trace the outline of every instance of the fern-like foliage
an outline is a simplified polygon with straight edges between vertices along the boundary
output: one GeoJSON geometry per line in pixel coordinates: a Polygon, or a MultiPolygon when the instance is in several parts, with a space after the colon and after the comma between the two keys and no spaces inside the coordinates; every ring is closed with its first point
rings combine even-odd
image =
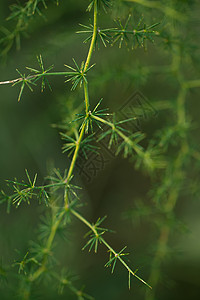
{"type": "MultiPolygon", "coordinates": [[[[169,253],[169,240],[172,233],[183,224],[176,219],[176,205],[185,190],[199,193],[198,182],[188,181],[186,176],[191,164],[196,175],[199,171],[200,154],[191,141],[190,133],[193,127],[192,121],[187,112],[186,99],[190,90],[200,86],[200,79],[187,77],[182,66],[182,62],[191,60],[190,47],[186,49],[177,36],[182,33],[174,30],[174,20],[183,22],[182,12],[177,12],[177,2],[168,8],[163,1],[133,0],[119,1],[113,4],[108,0],[89,0],[87,11],[93,14],[93,23],[88,25],[80,25],[84,29],[78,33],[88,34],[84,42],[90,43],[87,55],[80,65],[73,59],[74,66],[64,65],[68,71],[53,71],[53,66],[46,68],[42,56],[37,56],[38,67],[26,67],[29,73],[25,74],[17,70],[19,77],[13,80],[1,81],[0,85],[20,86],[18,100],[20,101],[26,87],[33,93],[33,88],[41,81],[41,92],[48,86],[51,90],[49,78],[54,76],[65,77],[67,82],[71,82],[72,86],[71,90],[78,95],[79,106],[74,108],[69,98],[67,104],[69,108],[70,116],[66,116],[64,123],[57,127],[62,130],[60,134],[63,142],[63,153],[67,153],[69,165],[62,172],[55,168],[43,181],[44,184],[38,184],[37,174],[32,177],[26,169],[26,179],[21,181],[16,179],[7,181],[9,191],[1,190],[0,195],[0,203],[7,204],[7,209],[9,213],[12,206],[19,208],[23,204],[30,204],[36,200],[41,204],[46,204],[41,207],[42,213],[35,240],[30,242],[27,250],[19,254],[20,258],[15,260],[11,267],[15,269],[18,287],[12,289],[17,292],[20,299],[32,299],[35,287],[44,282],[56,282],[56,289],[60,295],[64,294],[66,286],[78,300],[94,298],[84,292],[83,288],[78,289],[74,283],[75,279],[71,274],[64,269],[60,271],[59,258],[59,246],[58,233],[62,238],[64,244],[68,239],[68,233],[73,226],[73,219],[78,220],[90,230],[84,235],[87,240],[82,248],[97,253],[100,247],[104,247],[109,254],[109,259],[105,264],[105,268],[110,268],[112,273],[116,272],[116,266],[121,263],[128,276],[128,287],[131,288],[131,278],[134,278],[149,288],[145,295],[147,300],[154,300],[157,296],[157,288],[162,272],[162,265],[169,253]],[[99,155],[100,149],[99,145],[104,142],[107,146],[107,150],[128,159],[138,172],[145,172],[145,181],[147,176],[152,184],[147,195],[139,197],[134,203],[133,208],[122,215],[126,218],[131,219],[138,224],[144,218],[154,224],[158,237],[149,272],[149,281],[144,280],[142,275],[138,275],[138,268],[132,268],[127,261],[126,247],[121,246],[117,252],[107,240],[111,231],[102,225],[106,218],[98,218],[95,223],[89,222],[80,209],[83,204],[79,185],[76,180],[76,168],[79,157],[83,157],[87,163],[91,154],[99,155]],[[167,46],[171,59],[171,63],[164,67],[156,66],[145,66],[135,63],[127,72],[132,79],[141,83],[146,82],[151,74],[164,75],[167,83],[169,78],[175,80],[178,87],[176,91],[177,95],[173,96],[173,101],[162,99],[156,103],[156,109],[167,112],[167,126],[161,126],[149,136],[148,127],[146,131],[130,126],[131,122],[143,119],[146,115],[142,106],[130,112],[129,116],[122,118],[116,113],[110,112],[108,108],[104,108],[102,100],[95,99],[97,91],[95,86],[94,98],[91,103],[89,89],[94,81],[90,76],[93,70],[92,57],[95,49],[100,48],[100,42],[105,46],[118,44],[119,48],[126,46],[131,49],[140,48],[147,48],[147,41],[154,42],[154,37],[160,37],[162,56],[167,46]],[[135,10],[139,6],[155,9],[169,18],[169,22],[161,34],[157,31],[160,23],[151,18],[152,22],[148,26],[143,17],[137,22],[133,21],[130,8],[134,2],[135,10]],[[101,30],[99,19],[101,8],[109,14],[117,5],[125,7],[128,17],[115,19],[115,25],[101,30]],[[82,91],[82,97],[77,91],[82,91]]],[[[22,32],[26,32],[34,14],[41,14],[41,10],[46,7],[49,1],[39,0],[28,0],[23,5],[19,3],[11,6],[11,14],[8,19],[16,25],[14,30],[1,29],[5,36],[0,39],[0,43],[3,47],[2,55],[7,54],[12,47],[15,39],[19,49],[22,32]]],[[[0,280],[7,283],[9,269],[0,262],[0,280]]],[[[112,70],[108,70],[107,79],[112,79],[116,73],[112,70]]],[[[154,107],[150,102],[149,107],[154,107]]]]}

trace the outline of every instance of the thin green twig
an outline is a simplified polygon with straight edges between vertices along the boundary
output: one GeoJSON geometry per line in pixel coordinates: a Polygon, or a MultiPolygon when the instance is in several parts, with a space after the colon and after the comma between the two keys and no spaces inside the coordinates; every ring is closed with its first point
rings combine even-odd
{"type": "MultiPolygon", "coordinates": [[[[135,277],[140,281],[151,289],[152,289],[152,287],[140,277],[134,272],[118,254],[105,240],[101,235],[101,243],[103,243],[106,247],[114,256],[115,257],[122,263],[129,273],[133,275],[135,277]]],[[[77,218],[93,231],[96,236],[98,237],[98,233],[94,226],[81,215],[76,211],[72,209],[70,209],[70,212],[77,218]]]]}
{"type": "MultiPolygon", "coordinates": [[[[41,275],[41,274],[45,272],[46,268],[47,261],[48,255],[47,255],[50,251],[58,228],[65,215],[69,208],[68,197],[67,193],[65,193],[64,206],[64,208],[58,217],[56,222],[52,225],[50,234],[47,240],[46,247],[46,254],[43,259],[41,266],[32,274],[29,277],[30,282],[32,282],[38,279],[41,275]]],[[[80,148],[80,145],[84,135],[86,123],[84,121],[82,127],[82,128],[79,136],[71,163],[68,172],[65,182],[67,185],[73,173],[73,172],[80,148]]],[[[94,42],[95,38],[91,41],[91,43],[88,55],[85,66],[85,71],[87,71],[95,44],[94,42]]],[[[95,1],[94,10],[94,21],[97,22],[97,1],[95,1]]],[[[84,100],[88,103],[89,99],[88,98],[84,100]]],[[[84,85],[84,90],[88,87],[84,85]]],[[[88,94],[88,89],[86,95],[87,96],[88,94]]],[[[94,25],[94,29],[95,31],[95,27],[94,25]]],[[[94,36],[95,37],[95,33],[94,36]]]]}

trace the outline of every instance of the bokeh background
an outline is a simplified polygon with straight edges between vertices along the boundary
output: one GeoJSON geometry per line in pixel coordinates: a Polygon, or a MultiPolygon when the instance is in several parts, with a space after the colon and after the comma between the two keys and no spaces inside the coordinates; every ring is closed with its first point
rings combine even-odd
{"type": "MultiPolygon", "coordinates": [[[[0,86],[0,188],[7,191],[6,179],[25,179],[25,169],[29,170],[32,177],[37,172],[39,183],[43,183],[43,179],[52,165],[63,170],[69,165],[69,159],[66,154],[62,154],[62,142],[55,124],[61,124],[66,117],[83,99],[83,95],[77,91],[70,92],[71,85],[64,83],[65,78],[51,78],[53,92],[47,89],[42,94],[39,87],[32,93],[26,90],[20,102],[16,102],[20,87],[0,86]]],[[[134,218],[127,218],[127,211],[132,211],[136,200],[146,195],[151,188],[151,181],[145,173],[134,169],[134,165],[120,156],[114,157],[110,155],[102,169],[88,181],[86,177],[77,170],[77,183],[85,188],[81,198],[85,205],[83,209],[89,220],[94,221],[101,216],[108,215],[104,225],[116,231],[116,234],[108,234],[107,238],[115,248],[120,250],[124,245],[128,245],[129,257],[131,263],[135,268],[139,267],[139,274],[147,280],[152,258],[152,251],[157,233],[154,229],[153,220],[148,223],[143,220],[137,223],[134,218]]],[[[149,138],[170,116],[164,106],[159,104],[161,100],[175,101],[177,93],[177,83],[173,77],[162,73],[150,73],[148,66],[158,67],[171,64],[169,52],[160,39],[156,37],[154,45],[148,43],[148,52],[141,49],[129,50],[125,47],[119,50],[118,46],[96,49],[92,60],[97,64],[90,76],[90,89],[92,106],[102,97],[104,107],[110,107],[110,111],[117,111],[130,96],[138,91],[156,108],[162,107],[157,114],[143,121],[142,128],[149,138]]],[[[42,10],[46,19],[36,16],[30,24],[27,37],[22,38],[20,52],[13,46],[6,58],[2,57],[0,68],[0,81],[16,78],[16,67],[23,73],[26,66],[37,66],[36,56],[42,54],[46,67],[54,64],[55,70],[64,71],[64,64],[72,65],[72,56],[80,63],[87,54],[88,44],[83,44],[84,36],[74,33],[80,29],[79,23],[88,24],[91,14],[84,12],[89,1],[75,0],[60,1],[60,6],[50,3],[47,10],[42,10]]],[[[178,231],[170,241],[170,250],[162,269],[162,279],[158,289],[157,300],[197,299],[200,291],[200,217],[199,219],[200,203],[198,194],[193,197],[182,196],[176,208],[177,220],[184,223],[182,232],[178,231]]],[[[74,274],[80,275],[75,285],[86,285],[85,290],[98,300],[103,299],[119,300],[124,299],[144,299],[145,289],[136,279],[132,279],[132,288],[129,292],[127,285],[127,272],[118,264],[116,272],[111,275],[110,270],[103,268],[108,257],[103,248],[96,254],[80,251],[84,243],[83,236],[87,229],[75,220],[67,231],[67,241],[57,238],[56,254],[61,266],[65,265],[74,274]]],[[[10,214],[6,214],[6,208],[3,204],[0,209],[0,255],[3,265],[12,265],[14,261],[21,258],[27,250],[29,241],[37,237],[37,228],[42,208],[35,202],[29,206],[23,204],[19,209],[12,208],[10,214]]],[[[188,24],[181,29],[186,30],[185,41],[189,45],[195,43],[197,47],[188,49],[193,52],[192,59],[184,70],[186,78],[197,78],[199,74],[198,57],[200,4],[196,1],[176,1],[186,16],[184,5],[188,5],[188,24]]],[[[190,92],[187,107],[195,127],[191,134],[194,139],[195,145],[199,146],[199,90],[195,89],[190,92]]],[[[161,29],[165,28],[166,16],[158,10],[146,9],[136,4],[136,17],[143,14],[147,23],[161,22],[161,29]]],[[[57,294],[56,285],[50,288],[48,284],[37,290],[36,296],[40,299],[76,299],[67,288],[62,296],[57,294]]],[[[15,25],[4,20],[9,14],[9,6],[14,1],[0,0],[0,24],[11,28],[15,25]]],[[[100,23],[104,26],[115,26],[109,13],[101,12],[100,23]]],[[[125,16],[135,4],[127,2],[123,9],[115,11],[112,17],[125,16]]],[[[0,299],[12,299],[5,283],[0,292],[0,299]]],[[[199,177],[193,178],[194,174],[188,170],[188,177],[198,183],[199,177]]]]}

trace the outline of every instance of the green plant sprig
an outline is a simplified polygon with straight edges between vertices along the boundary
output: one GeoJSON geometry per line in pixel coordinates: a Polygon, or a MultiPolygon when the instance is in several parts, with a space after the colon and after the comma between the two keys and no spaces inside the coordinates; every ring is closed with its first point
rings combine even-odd
{"type": "MultiPolygon", "coordinates": [[[[111,131],[110,131],[106,134],[111,134],[111,138],[110,142],[109,147],[111,147],[113,142],[114,142],[115,138],[113,134],[115,134],[115,133],[121,137],[126,143],[128,145],[140,156],[143,152],[143,148],[141,146],[134,142],[127,136],[123,133],[123,130],[120,126],[119,128],[119,124],[121,124],[121,122],[115,124],[115,122],[111,122],[100,117],[96,115],[92,114],[91,113],[91,117],[98,122],[109,126],[110,128],[111,126],[111,131]]],[[[142,133],[140,136],[140,142],[144,137],[144,135],[142,133]]],[[[103,136],[99,139],[104,138],[104,135],[101,135],[103,136]]]]}
{"type": "MultiPolygon", "coordinates": [[[[70,207],[69,199],[69,195],[68,194],[67,189],[65,189],[64,198],[64,204],[63,208],[56,218],[55,222],[52,222],[52,225],[50,233],[46,243],[45,250],[45,254],[44,252],[42,262],[38,269],[33,272],[33,273],[29,275],[29,292],[27,300],[28,298],[29,300],[30,294],[31,284],[39,278],[46,270],[46,266],[48,261],[48,257],[53,244],[54,239],[57,231],[59,227],[70,207]]],[[[77,140],[73,156],[65,181],[64,181],[66,185],[68,185],[73,175],[73,172],[78,155],[80,148],[82,140],[84,136],[85,128],[86,124],[84,121],[78,140],[77,140]]],[[[90,46],[85,66],[84,71],[87,71],[91,58],[92,53],[94,49],[94,40],[92,43],[91,41],[92,47],[90,46]]],[[[89,96],[86,90],[88,87],[86,82],[84,85],[86,109],[89,108],[89,96]]],[[[94,3],[94,22],[97,22],[97,1],[95,0],[94,3]]]]}
{"type": "MultiPolygon", "coordinates": [[[[88,82],[86,78],[86,73],[91,69],[90,65],[93,52],[95,47],[98,31],[97,17],[99,4],[107,5],[110,1],[102,0],[93,0],[90,5],[89,9],[94,8],[94,20],[92,37],[87,57],[84,64],[83,62],[80,68],[75,61],[75,68],[67,66],[73,72],[50,72],[51,68],[46,70],[44,69],[43,61],[40,56],[38,60],[41,70],[27,68],[35,74],[26,76],[20,73],[21,77],[12,81],[5,81],[0,84],[13,84],[22,83],[19,98],[20,99],[26,84],[32,90],[31,84],[35,85],[38,80],[42,78],[42,91],[48,82],[46,76],[61,75],[68,76],[69,82],[71,79],[73,90],[79,83],[83,87],[85,106],[85,113],[81,118],[83,121],[75,140],[65,134],[62,136],[72,144],[65,145],[67,150],[72,150],[71,154],[73,154],[72,159],[67,172],[65,176],[57,182],[43,187],[35,188],[35,183],[36,179],[30,181],[28,186],[19,184],[15,181],[10,183],[17,188],[17,193],[22,194],[21,201],[18,197],[16,202],[20,204],[24,198],[26,202],[34,195],[35,189],[46,188],[54,190],[60,187],[64,189],[64,194],[61,207],[57,207],[57,201],[52,197],[49,206],[52,212],[52,220],[49,234],[45,237],[44,246],[38,246],[39,256],[34,256],[33,259],[28,260],[28,263],[35,261],[37,262],[31,270],[29,275],[25,278],[28,284],[28,292],[23,299],[30,299],[31,285],[50,269],[48,262],[52,256],[52,251],[56,235],[62,223],[66,225],[66,219],[70,213],[81,221],[90,228],[90,237],[89,241],[86,245],[91,249],[94,247],[96,253],[99,244],[103,243],[109,251],[110,257],[105,266],[111,266],[113,273],[117,260],[128,270],[128,285],[130,289],[130,283],[131,275],[135,277],[144,284],[150,288],[152,287],[135,273],[126,263],[122,257],[126,255],[123,248],[121,251],[117,252],[106,242],[103,236],[107,229],[100,227],[100,220],[93,224],[90,223],[74,209],[75,202],[71,200],[69,193],[73,176],[75,165],[79,154],[84,142],[88,143],[90,136],[85,138],[91,125],[91,121],[109,126],[111,130],[108,134],[111,134],[111,139],[110,146],[115,140],[117,135],[124,141],[119,148],[119,151],[123,150],[126,157],[133,149],[138,157],[144,160],[151,169],[153,165],[150,153],[154,153],[153,150],[145,152],[142,147],[138,144],[145,136],[141,133],[131,136],[126,136],[125,131],[121,126],[122,122],[127,122],[128,120],[117,122],[113,119],[113,123],[103,118],[108,115],[104,110],[97,110],[99,103],[92,112],[90,108],[88,82]],[[26,198],[27,194],[28,200],[26,198]]],[[[115,35],[121,34],[123,30],[113,32],[115,35]]],[[[26,255],[25,257],[21,266],[23,267],[26,260],[26,255]]]]}
{"type": "Polygon", "coordinates": [[[146,150],[138,143],[144,139],[145,135],[141,132],[137,132],[129,134],[129,136],[124,133],[124,129],[120,125],[130,120],[123,120],[125,121],[115,122],[111,122],[98,116],[91,114],[91,117],[98,122],[107,125],[112,129],[103,132],[99,139],[100,140],[108,135],[112,136],[110,138],[109,147],[111,147],[113,143],[117,142],[117,136],[119,136],[123,141],[118,148],[116,154],[122,151],[124,152],[124,157],[127,157],[134,152],[137,154],[136,159],[137,159],[136,166],[138,168],[143,164],[147,169],[147,170],[151,172],[156,169],[162,169],[166,167],[166,163],[162,156],[162,151],[150,145],[146,150]]]}
{"type": "MultiPolygon", "coordinates": [[[[109,261],[105,264],[106,267],[111,266],[114,260],[114,267],[112,267],[112,274],[117,260],[119,260],[123,266],[127,269],[128,273],[132,275],[138,279],[140,281],[151,289],[153,288],[146,282],[141,278],[131,269],[122,258],[122,256],[126,254],[122,253],[123,251],[126,247],[121,250],[120,252],[116,252],[105,240],[102,236],[106,230],[104,229],[101,230],[101,232],[100,234],[97,225],[99,225],[99,223],[94,225],[89,222],[81,215],[76,211],[74,209],[70,209],[70,212],[77,218],[82,222],[88,227],[89,227],[94,234],[93,239],[93,244],[91,245],[95,244],[95,252],[97,252],[98,242],[104,244],[109,251],[115,257],[110,257],[109,261]]],[[[130,276],[129,278],[129,289],[130,287],[130,276]]],[[[85,249],[85,247],[82,248],[85,249]]]]}
{"type": "MultiPolygon", "coordinates": [[[[149,26],[148,26],[144,23],[142,26],[143,18],[141,18],[136,26],[132,25],[130,29],[129,25],[131,18],[131,14],[130,14],[127,19],[124,25],[122,23],[120,19],[116,20],[117,28],[111,28],[105,29],[97,28],[97,33],[95,37],[95,44],[99,46],[99,42],[102,41],[103,44],[106,48],[107,44],[113,45],[119,41],[119,48],[121,48],[124,40],[127,46],[129,42],[130,41],[129,36],[131,36],[132,49],[135,49],[137,46],[146,48],[146,46],[145,41],[148,40],[152,42],[154,42],[153,37],[159,35],[158,31],[153,30],[153,28],[157,27],[160,23],[155,23],[149,26]]],[[[78,33],[91,34],[84,40],[84,44],[85,43],[89,41],[93,38],[93,25],[88,26],[80,24],[84,29],[85,30],[79,31],[76,32],[78,33]]]]}
{"type": "Polygon", "coordinates": [[[22,202],[24,202],[30,204],[30,200],[35,197],[39,199],[40,201],[42,197],[47,205],[49,197],[46,191],[47,185],[46,187],[42,186],[36,186],[37,174],[35,175],[33,180],[31,180],[28,172],[26,169],[26,174],[28,181],[27,183],[23,182],[21,183],[16,181],[8,180],[7,181],[9,186],[14,190],[14,194],[9,196],[7,196],[8,200],[8,206],[10,202],[16,206],[16,207],[20,206],[22,202]]]}
{"type": "Polygon", "coordinates": [[[89,70],[95,65],[88,67],[85,71],[78,67],[74,59],[74,63],[76,64],[77,68],[78,69],[75,69],[66,65],[64,66],[66,66],[72,70],[71,72],[49,72],[53,69],[53,65],[46,69],[45,70],[43,60],[41,55],[37,57],[38,62],[41,70],[38,70],[34,68],[28,67],[26,68],[29,70],[33,73],[28,75],[22,74],[17,70],[20,76],[19,78],[13,80],[0,82],[0,85],[8,84],[12,84],[12,86],[14,86],[18,84],[21,84],[20,92],[18,97],[18,101],[20,101],[25,87],[26,85],[32,92],[33,90],[31,85],[37,86],[36,82],[41,79],[41,91],[43,92],[45,88],[46,84],[48,86],[51,91],[51,87],[47,78],[49,76],[64,76],[70,78],[66,80],[66,82],[71,81],[72,81],[72,91],[76,88],[78,84],[82,85],[83,81],[87,83],[86,75],[89,70]]]}
{"type": "Polygon", "coordinates": [[[55,173],[57,177],[48,177],[47,179],[51,180],[52,182],[53,183],[39,186],[36,185],[37,178],[37,174],[36,173],[32,181],[27,170],[25,170],[27,179],[28,179],[28,183],[24,181],[20,182],[16,180],[7,180],[8,186],[12,189],[14,193],[10,195],[5,194],[4,191],[0,191],[0,196],[7,201],[8,205],[8,209],[10,207],[11,203],[17,207],[19,207],[23,202],[29,204],[32,199],[38,199],[40,203],[42,202],[46,204],[46,206],[49,206],[49,202],[52,191],[54,192],[60,189],[61,189],[65,188],[67,191],[71,191],[73,195],[76,195],[74,190],[79,187],[72,185],[71,182],[72,178],[70,178],[66,183],[66,176],[63,178],[60,177],[58,171],[54,169],[54,173],[55,173]]]}
{"type": "MultiPolygon", "coordinates": [[[[60,225],[69,209],[70,205],[69,201],[69,197],[67,189],[65,187],[64,200],[64,206],[63,208],[56,218],[52,223],[51,230],[49,235],[44,249],[45,249],[43,256],[42,262],[38,269],[33,273],[29,275],[29,285],[30,285],[29,289],[30,291],[31,284],[39,278],[46,270],[46,265],[48,261],[48,257],[51,250],[56,233],[60,225]]],[[[79,137],[70,166],[65,180],[64,181],[64,182],[67,186],[71,180],[73,171],[78,154],[80,147],[81,142],[83,137],[85,128],[83,127],[79,137]]]]}
{"type": "MultiPolygon", "coordinates": [[[[32,273],[28,276],[29,280],[29,292],[32,283],[38,279],[47,269],[46,269],[48,261],[49,255],[51,251],[54,239],[57,231],[67,212],[69,211],[73,213],[77,217],[90,227],[90,229],[95,233],[95,237],[98,238],[99,242],[102,242],[109,250],[125,267],[129,273],[129,288],[130,286],[130,273],[137,278],[143,283],[149,287],[150,287],[147,283],[133,272],[128,266],[122,258],[120,253],[115,252],[112,248],[102,237],[103,232],[101,232],[100,237],[98,236],[97,229],[88,222],[79,214],[71,208],[71,204],[69,201],[69,195],[67,190],[65,186],[64,201],[64,205],[62,210],[57,216],[53,218],[52,226],[43,251],[42,260],[38,268],[32,273]]],[[[81,128],[80,133],[77,139],[74,143],[74,151],[71,163],[66,176],[64,183],[68,186],[69,183],[73,175],[73,172],[78,155],[84,136],[87,123],[84,118],[81,128]]],[[[95,45],[95,41],[97,32],[97,8],[98,4],[96,0],[94,0],[94,19],[93,36],[86,61],[84,66],[83,73],[87,72],[95,45]]],[[[85,80],[83,80],[83,84],[85,99],[85,119],[90,115],[89,107],[89,103],[88,82],[85,80]]],[[[94,116],[98,122],[103,120],[103,123],[108,122],[102,119],[97,119],[99,118],[94,111],[94,116]]],[[[128,139],[120,132],[119,134],[126,139],[128,139]]],[[[97,243],[95,240],[95,248],[97,251],[97,243]]],[[[82,68],[78,71],[82,72],[82,68]]],[[[43,73],[45,71],[42,69],[43,73]]],[[[76,70],[71,70],[74,72],[76,70]]],[[[37,73],[37,70],[34,71],[37,73]]],[[[111,123],[108,124],[111,125],[111,123]]]]}

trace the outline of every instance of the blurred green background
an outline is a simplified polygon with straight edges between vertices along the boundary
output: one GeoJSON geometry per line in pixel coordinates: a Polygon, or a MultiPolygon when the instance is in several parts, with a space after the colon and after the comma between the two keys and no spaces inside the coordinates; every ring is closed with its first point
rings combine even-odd
{"type": "MultiPolygon", "coordinates": [[[[42,95],[38,86],[33,93],[26,91],[20,103],[17,102],[19,87],[0,86],[0,188],[7,190],[5,179],[25,179],[25,169],[29,169],[31,176],[38,172],[38,182],[43,183],[43,178],[47,175],[50,164],[63,170],[69,165],[69,158],[61,152],[62,144],[58,130],[52,124],[61,123],[70,108],[70,103],[77,105],[83,98],[82,93],[70,91],[71,85],[64,83],[64,78],[51,78],[53,92],[47,90],[42,95]]],[[[110,157],[104,168],[89,182],[77,172],[77,183],[84,187],[83,200],[86,204],[84,211],[90,221],[94,221],[100,216],[108,215],[105,225],[118,233],[107,237],[116,249],[121,249],[124,245],[128,245],[129,257],[132,265],[139,268],[139,272],[144,278],[148,278],[155,238],[158,234],[154,230],[154,225],[143,222],[136,224],[123,216],[126,211],[133,208],[135,200],[146,195],[151,187],[150,179],[144,173],[135,170],[131,163],[119,156],[115,158],[110,157]]],[[[119,50],[116,46],[105,48],[100,45],[100,51],[96,50],[93,57],[96,66],[90,76],[90,89],[92,106],[103,97],[104,107],[110,107],[111,111],[117,111],[130,95],[139,90],[155,107],[160,100],[176,100],[177,85],[173,77],[163,74],[153,74],[149,76],[149,71],[140,67],[168,65],[171,61],[167,50],[162,46],[160,40],[156,39],[154,45],[148,44],[148,52],[140,48],[129,52],[125,47],[119,50]]],[[[13,47],[6,60],[2,60],[0,68],[0,81],[16,78],[16,68],[23,72],[26,66],[37,67],[36,55],[42,54],[46,67],[54,64],[55,70],[64,71],[64,64],[72,65],[72,56],[80,63],[87,54],[88,44],[83,44],[84,36],[74,33],[80,29],[79,23],[87,25],[91,15],[85,12],[88,1],[69,1],[60,1],[60,5],[49,4],[48,10],[44,11],[45,20],[38,16],[31,22],[28,31],[28,38],[23,38],[20,52],[13,47]]],[[[196,299],[200,293],[200,220],[199,216],[200,204],[198,194],[196,198],[182,197],[176,208],[176,213],[179,220],[187,224],[188,231],[175,233],[170,242],[170,253],[162,267],[163,277],[159,287],[157,300],[196,299]]],[[[127,287],[127,272],[119,265],[115,274],[111,275],[110,270],[103,268],[107,258],[104,249],[100,249],[99,255],[81,251],[84,242],[82,236],[87,232],[83,225],[74,221],[67,233],[67,241],[58,238],[56,250],[60,266],[64,265],[75,274],[81,275],[76,285],[85,284],[87,292],[98,300],[103,299],[119,300],[124,299],[144,299],[145,289],[139,281],[133,279],[131,292],[127,287]]],[[[0,254],[3,264],[10,265],[26,253],[28,246],[28,241],[36,238],[38,222],[40,217],[41,209],[35,202],[28,206],[24,205],[17,209],[12,208],[10,215],[6,213],[6,207],[0,206],[0,254]]],[[[197,46],[199,42],[199,21],[200,3],[190,0],[192,12],[189,16],[185,38],[195,39],[197,46]]],[[[196,126],[192,133],[197,145],[199,145],[199,94],[197,88],[190,92],[187,107],[196,126]]],[[[157,115],[142,124],[142,129],[150,136],[169,119],[166,110],[160,110],[157,115]]],[[[47,284],[35,295],[40,299],[76,299],[66,288],[63,296],[57,295],[56,288],[51,290],[47,284]]],[[[137,15],[143,12],[147,24],[164,20],[160,27],[164,26],[165,18],[162,13],[138,6],[137,15]]],[[[194,52],[194,61],[189,64],[190,68],[186,67],[185,73],[188,78],[199,76],[199,68],[196,62],[199,52],[198,47],[194,52]]],[[[14,1],[0,0],[0,17],[2,26],[7,26],[5,19],[9,13],[9,6],[14,1]]],[[[108,23],[114,26],[109,14],[102,13],[100,17],[103,28],[108,23]]],[[[12,299],[5,286],[0,293],[0,299],[12,299]]],[[[130,7],[135,5],[129,3],[120,14],[126,15],[130,7]]],[[[181,6],[185,1],[177,1],[181,6]]]]}

